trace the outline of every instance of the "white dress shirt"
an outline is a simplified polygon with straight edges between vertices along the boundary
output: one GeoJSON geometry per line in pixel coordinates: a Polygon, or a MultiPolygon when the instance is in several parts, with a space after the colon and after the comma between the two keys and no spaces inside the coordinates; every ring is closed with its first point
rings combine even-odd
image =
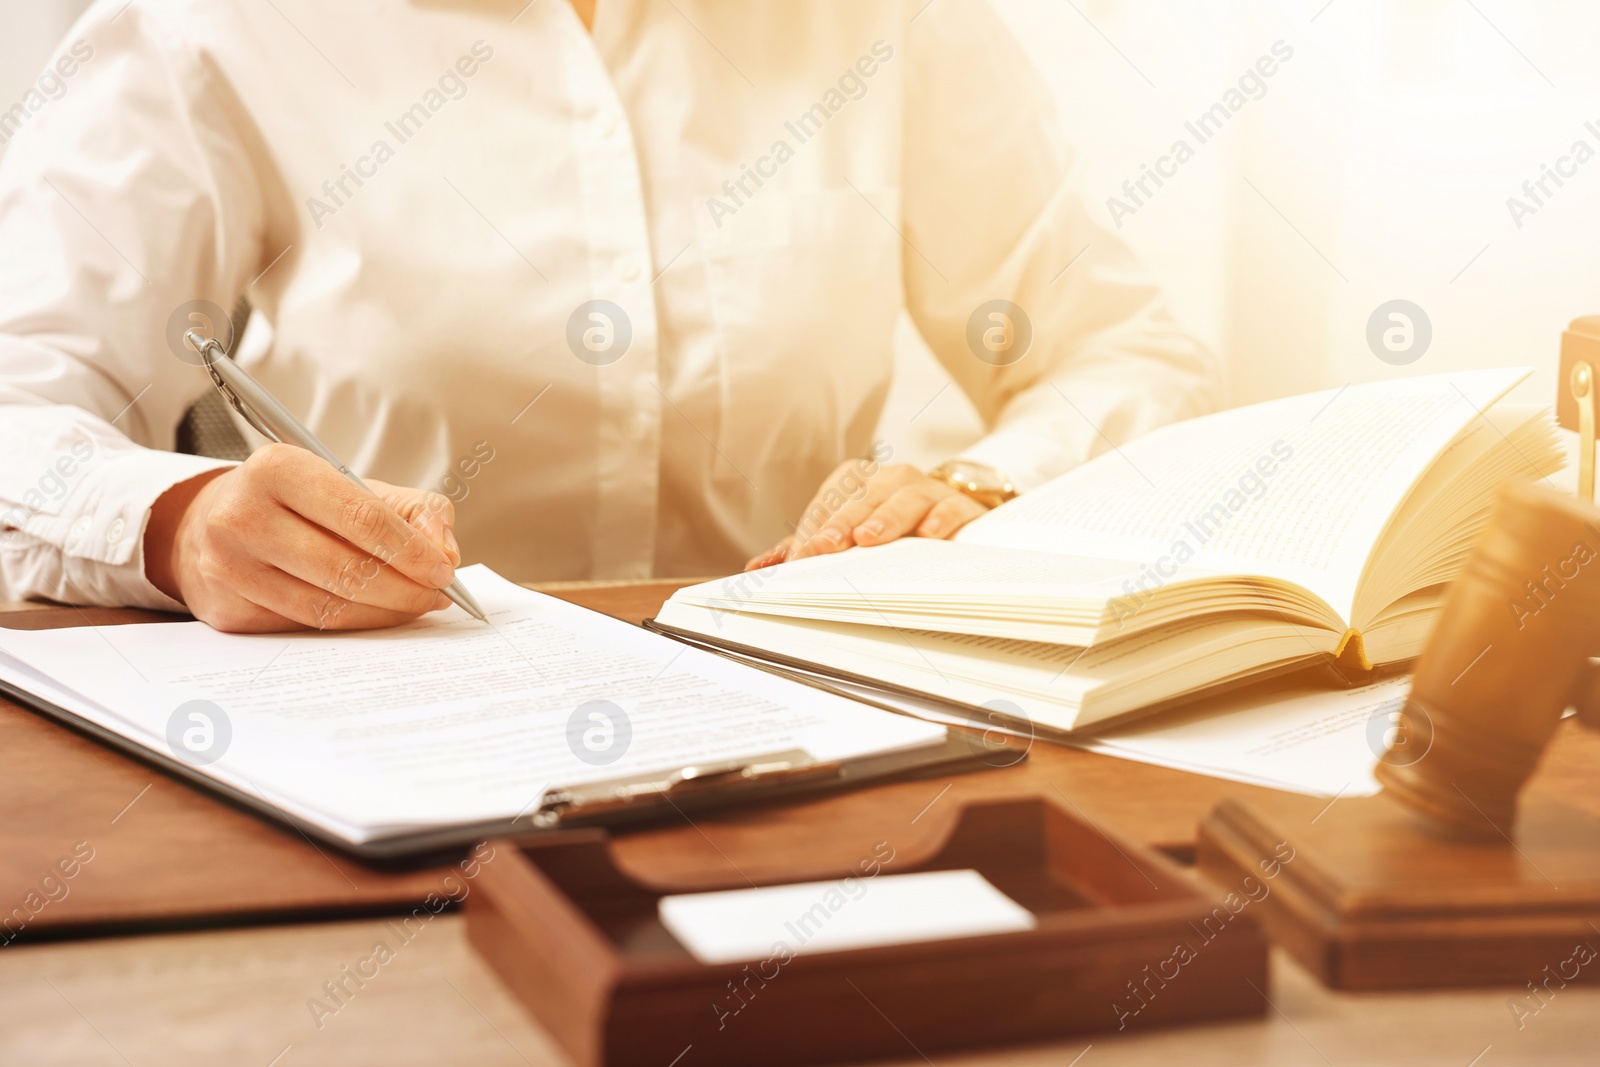
{"type": "Polygon", "coordinates": [[[1071,156],[1041,82],[997,16],[981,0],[810,0],[805,4],[680,0],[601,0],[592,36],[563,0],[520,1],[100,0],[63,42],[49,87],[0,119],[0,485],[0,596],[172,607],[142,574],[142,533],[154,499],[217,462],[171,452],[182,413],[212,386],[174,339],[247,295],[257,314],[238,349],[240,361],[358,473],[454,496],[463,554],[516,580],[637,577],[725,572],[782,537],[835,464],[866,454],[891,378],[894,325],[902,307],[992,429],[965,456],[1001,469],[1025,490],[1116,442],[1215,404],[1216,367],[1201,346],[1175,326],[1123,244],[1088,218],[1071,186],[1071,156]],[[1025,329],[978,309],[996,299],[1024,308],[1033,337],[1021,359],[985,358],[972,339],[1025,329]]]}

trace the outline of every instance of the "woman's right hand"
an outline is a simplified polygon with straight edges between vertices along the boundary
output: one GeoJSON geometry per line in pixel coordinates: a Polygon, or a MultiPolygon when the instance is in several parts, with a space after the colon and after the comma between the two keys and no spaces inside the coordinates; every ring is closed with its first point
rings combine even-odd
{"type": "Polygon", "coordinates": [[[161,591],[185,604],[192,615],[220,630],[235,632],[373,628],[399,624],[452,603],[439,591],[452,582],[460,556],[453,533],[453,504],[441,494],[369,482],[370,492],[357,487],[313,453],[290,445],[272,444],[258,449],[240,466],[207,473],[172,487],[155,502],[144,536],[145,575],[161,591]]]}

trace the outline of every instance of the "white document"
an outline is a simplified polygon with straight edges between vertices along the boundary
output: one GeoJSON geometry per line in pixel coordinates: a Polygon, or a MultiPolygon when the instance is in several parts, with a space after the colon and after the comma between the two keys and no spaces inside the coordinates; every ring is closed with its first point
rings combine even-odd
{"type": "Polygon", "coordinates": [[[196,763],[217,779],[356,843],[416,830],[526,815],[548,789],[799,748],[823,762],[938,744],[945,728],[882,711],[744,666],[513,584],[481,566],[462,569],[460,577],[490,616],[485,626],[456,606],[397,628],[349,633],[223,634],[199,622],[0,632],[0,677],[154,750],[196,763]]]}
{"type": "Polygon", "coordinates": [[[1266,694],[1226,694],[1072,743],[1090,750],[1148,763],[1315,796],[1370,796],[1381,789],[1372,772],[1394,731],[1412,681],[1407,674],[1355,689],[1285,687],[1266,694]]]}
{"type": "Polygon", "coordinates": [[[833,951],[1028,930],[1037,924],[1033,915],[997,889],[977,871],[968,869],[868,877],[662,897],[657,912],[667,929],[702,963],[717,964],[833,951]]]}
{"type": "Polygon", "coordinates": [[[1373,772],[1402,710],[1412,677],[1398,676],[1354,689],[1331,689],[1289,684],[1225,693],[1086,737],[1022,724],[1010,724],[995,712],[965,711],[947,702],[897,693],[799,670],[794,671],[859,699],[871,701],[935,722],[982,727],[987,733],[1022,738],[1024,745],[994,743],[997,761],[1032,743],[1060,743],[1116,757],[1313,796],[1371,796],[1380,791],[1373,772]]]}

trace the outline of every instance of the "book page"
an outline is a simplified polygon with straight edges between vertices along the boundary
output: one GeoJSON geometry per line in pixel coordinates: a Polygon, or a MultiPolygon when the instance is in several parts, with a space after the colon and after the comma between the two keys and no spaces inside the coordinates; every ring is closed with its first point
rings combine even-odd
{"type": "MultiPolygon", "coordinates": [[[[814,556],[679,589],[667,605],[690,604],[724,613],[742,611],[836,622],[857,622],[1075,644],[1093,644],[1106,626],[1107,603],[1127,597],[1141,575],[1142,565],[1125,560],[1110,560],[964,544],[909,536],[880,546],[814,556]]],[[[1191,567],[1171,570],[1166,581],[1199,583],[1229,577],[1191,567]]]]}
{"type": "Polygon", "coordinates": [[[397,628],[350,633],[222,634],[199,622],[0,632],[0,677],[49,698],[160,753],[199,763],[218,779],[358,841],[382,832],[512,817],[531,811],[545,789],[799,748],[824,761],[939,743],[944,731],[757,671],[508,582],[479,566],[459,573],[489,615],[490,626],[474,621],[456,606],[397,628]],[[186,718],[183,708],[197,709],[210,723],[186,718]]]}
{"type": "Polygon", "coordinates": [[[956,538],[963,543],[1136,561],[1163,575],[1180,566],[1278,577],[1316,592],[1348,620],[1363,564],[1385,522],[1437,454],[1530,371],[1513,368],[1362,384],[1235,409],[1165,427],[1096,458],[971,523],[956,538]]]}
{"type": "Polygon", "coordinates": [[[1107,644],[1083,647],[845,623],[788,620],[752,613],[720,613],[688,604],[669,604],[656,621],[730,650],[729,655],[746,658],[741,646],[787,670],[796,669],[830,678],[849,674],[868,684],[904,687],[930,697],[981,708],[1001,699],[1029,721],[1066,731],[1186,695],[1251,671],[1330,653],[1338,636],[1327,631],[1252,617],[1194,618],[1107,644]]]}

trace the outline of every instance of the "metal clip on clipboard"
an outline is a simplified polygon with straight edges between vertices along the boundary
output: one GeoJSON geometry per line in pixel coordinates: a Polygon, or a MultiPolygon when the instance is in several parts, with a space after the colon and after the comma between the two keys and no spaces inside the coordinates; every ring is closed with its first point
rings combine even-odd
{"type": "Polygon", "coordinates": [[[687,766],[669,772],[632,776],[579,785],[547,788],[529,821],[539,829],[553,828],[570,821],[600,817],[641,806],[674,804],[681,799],[742,789],[783,786],[798,781],[842,776],[845,767],[837,761],[819,762],[803,749],[792,749],[745,759],[687,766]]]}

